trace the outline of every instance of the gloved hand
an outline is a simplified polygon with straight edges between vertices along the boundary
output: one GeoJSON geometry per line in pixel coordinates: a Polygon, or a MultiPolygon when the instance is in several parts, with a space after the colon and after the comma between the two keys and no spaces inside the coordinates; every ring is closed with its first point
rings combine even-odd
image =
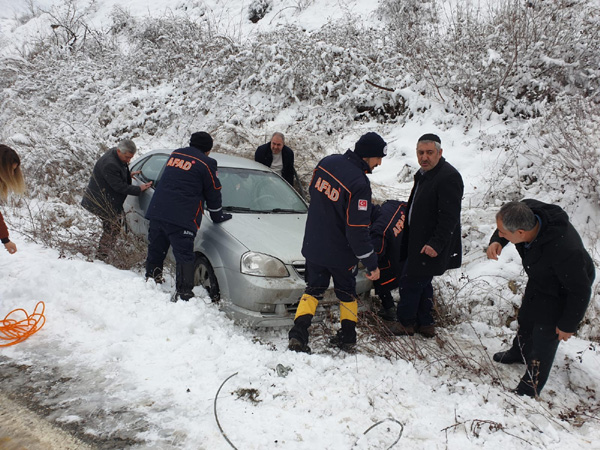
{"type": "Polygon", "coordinates": [[[211,213],[211,218],[214,224],[215,223],[221,223],[228,220],[232,218],[232,215],[227,213],[217,212],[219,213],[211,213]]]}

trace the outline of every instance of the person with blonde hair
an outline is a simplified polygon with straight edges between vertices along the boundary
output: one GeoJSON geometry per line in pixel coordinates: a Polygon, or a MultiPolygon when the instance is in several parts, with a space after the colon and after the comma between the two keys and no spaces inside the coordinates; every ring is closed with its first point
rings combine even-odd
{"type": "MultiPolygon", "coordinates": [[[[0,144],[0,198],[6,198],[10,192],[19,194],[25,192],[25,184],[23,175],[21,169],[21,164],[20,159],[16,151],[6,145],[0,144]]],[[[16,244],[9,240],[9,233],[3,217],[0,211],[0,240],[10,254],[14,254],[17,250],[16,244]]]]}

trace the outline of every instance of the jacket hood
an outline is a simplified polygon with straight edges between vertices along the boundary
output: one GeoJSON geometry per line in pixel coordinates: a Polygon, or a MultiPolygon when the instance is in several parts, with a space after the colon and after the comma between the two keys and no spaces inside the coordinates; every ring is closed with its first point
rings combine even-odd
{"type": "Polygon", "coordinates": [[[540,217],[541,223],[541,228],[536,239],[540,242],[545,242],[554,239],[559,235],[564,234],[564,228],[568,226],[569,222],[569,218],[566,212],[561,207],[552,204],[548,204],[532,199],[526,199],[522,201],[527,204],[535,214],[540,217]]]}

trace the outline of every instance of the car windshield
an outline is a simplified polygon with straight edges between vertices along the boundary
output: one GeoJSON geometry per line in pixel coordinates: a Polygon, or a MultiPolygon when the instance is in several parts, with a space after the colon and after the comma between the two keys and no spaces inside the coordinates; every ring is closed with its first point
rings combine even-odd
{"type": "Polygon", "coordinates": [[[307,206],[300,196],[291,188],[287,182],[272,172],[235,168],[219,168],[218,176],[222,186],[222,201],[223,209],[227,211],[243,212],[290,213],[307,213],[307,206]]]}

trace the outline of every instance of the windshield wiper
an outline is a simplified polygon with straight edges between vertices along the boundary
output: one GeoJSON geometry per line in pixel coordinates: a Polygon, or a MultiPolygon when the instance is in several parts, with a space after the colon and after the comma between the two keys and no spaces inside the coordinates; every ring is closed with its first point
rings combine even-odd
{"type": "Polygon", "coordinates": [[[265,211],[265,212],[282,213],[304,213],[307,211],[302,211],[293,209],[277,208],[275,208],[269,211],[265,211]]]}
{"type": "Polygon", "coordinates": [[[259,212],[265,212],[251,209],[249,207],[231,206],[224,206],[221,208],[225,211],[236,212],[250,212],[254,213],[259,212]]]}

